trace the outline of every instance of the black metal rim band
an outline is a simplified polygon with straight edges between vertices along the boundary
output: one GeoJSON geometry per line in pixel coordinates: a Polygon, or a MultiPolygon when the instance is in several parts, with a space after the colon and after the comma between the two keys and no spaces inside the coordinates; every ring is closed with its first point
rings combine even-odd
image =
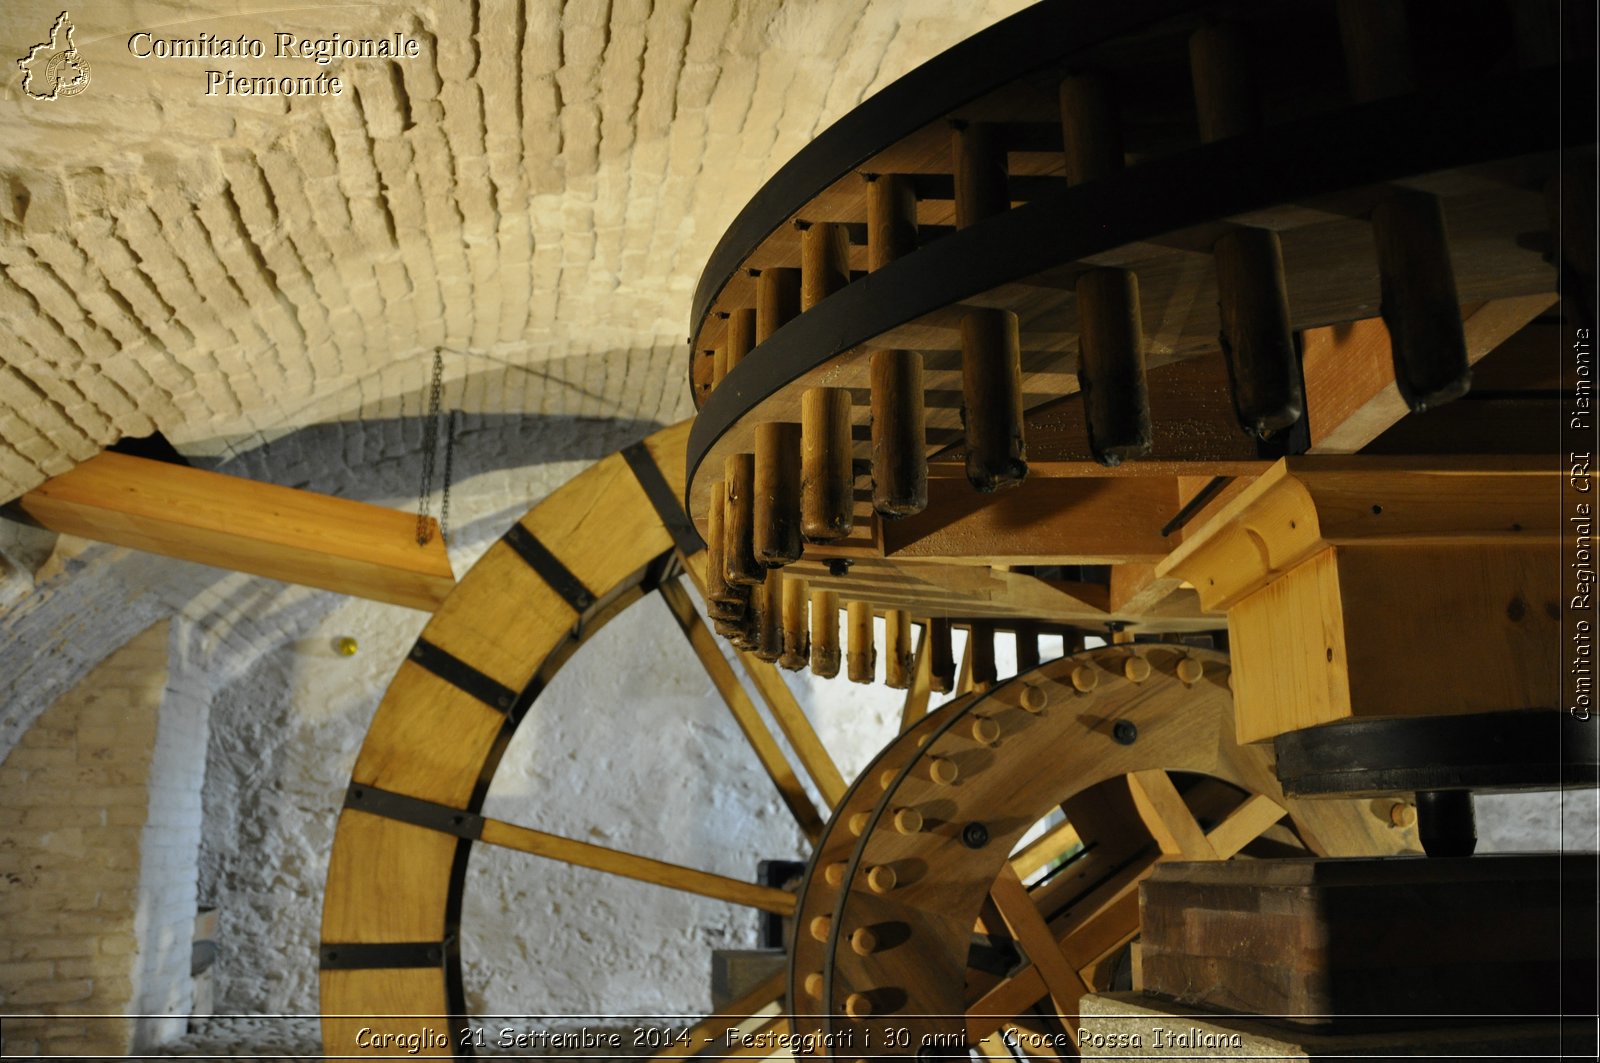
{"type": "Polygon", "coordinates": [[[509,546],[554,590],[581,616],[595,603],[595,596],[577,577],[526,528],[517,522],[503,535],[503,541],[509,546]]]}
{"type": "Polygon", "coordinates": [[[678,551],[686,558],[704,549],[705,545],[644,442],[640,441],[624,449],[622,454],[656,513],[671,537],[678,551]]]}
{"type": "Polygon", "coordinates": [[[474,840],[480,837],[484,821],[482,816],[474,812],[454,808],[408,795],[354,782],[348,789],[344,807],[356,810],[458,837],[474,840]]]}
{"type": "Polygon", "coordinates": [[[491,708],[501,712],[510,712],[517,701],[517,693],[446,651],[419,637],[407,659],[491,708]]]}
{"type": "Polygon", "coordinates": [[[437,968],[445,963],[449,941],[377,943],[324,943],[319,946],[319,965],[322,970],[347,970],[437,968]]]}
{"type": "Polygon", "coordinates": [[[1111,178],[1074,187],[960,230],[857,280],[783,326],[745,357],[710,395],[694,423],[688,446],[688,495],[704,459],[719,439],[763,400],[838,355],[903,324],[986,291],[1128,244],[1256,209],[1482,161],[1526,156],[1586,142],[1593,130],[1572,124],[1561,130],[1548,117],[1549,104],[1561,86],[1593,83],[1594,63],[1573,63],[1468,87],[1457,86],[1354,107],[1159,158],[1111,178]],[[1352,151],[1329,152],[1328,144],[1353,145],[1352,151]]]}

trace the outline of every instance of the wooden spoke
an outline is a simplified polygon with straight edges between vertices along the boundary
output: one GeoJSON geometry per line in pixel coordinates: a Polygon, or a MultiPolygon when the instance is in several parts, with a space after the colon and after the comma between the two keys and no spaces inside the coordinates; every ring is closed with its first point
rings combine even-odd
{"type": "Polygon", "coordinates": [[[740,1044],[732,1046],[722,1045],[713,1058],[740,1058],[754,1056],[766,1057],[777,1054],[773,1044],[777,1037],[790,1032],[790,1021],[787,1016],[772,1016],[753,1030],[743,1032],[745,1039],[740,1044]]]}
{"type": "Polygon", "coordinates": [[[752,990],[696,1024],[687,1031],[687,1037],[654,1057],[657,1060],[697,1055],[718,1039],[728,1027],[753,1017],[767,1007],[782,999],[786,980],[786,972],[778,971],[760,983],[752,990]]]}
{"type": "Polygon", "coordinates": [[[926,715],[931,693],[931,641],[927,624],[923,626],[915,654],[911,683],[906,692],[902,710],[900,730],[904,730],[926,715]]]}
{"type": "Polygon", "coordinates": [[[673,613],[696,655],[807,838],[813,842],[820,836],[823,824],[809,796],[716,643],[712,634],[700,619],[686,590],[677,581],[669,580],[660,584],[659,591],[673,613]]]}
{"type": "Polygon", "coordinates": [[[837,806],[847,789],[847,785],[833,759],[817,735],[809,719],[775,666],[748,653],[740,653],[741,662],[805,770],[830,808],[837,806]]]}
{"type": "Polygon", "coordinates": [[[1026,952],[1056,1007],[1057,1013],[1075,1034],[1076,1026],[1077,1002],[1089,989],[1060,950],[1054,936],[1017,874],[1008,864],[1004,867],[991,890],[991,894],[1013,936],[1026,952]]]}
{"type": "Polygon", "coordinates": [[[1040,836],[1011,858],[1011,867],[1019,877],[1024,879],[1053,862],[1081,843],[1078,832],[1069,821],[1063,821],[1040,836]]]}
{"type": "Polygon", "coordinates": [[[1257,794],[1249,797],[1205,836],[1219,860],[1230,858],[1288,814],[1279,804],[1265,795],[1257,794]]]}
{"type": "Polygon", "coordinates": [[[1196,821],[1165,771],[1155,769],[1130,773],[1128,777],[1130,790],[1141,818],[1155,839],[1164,856],[1193,860],[1216,860],[1219,856],[1196,821]]]}
{"type": "Polygon", "coordinates": [[[563,837],[493,819],[485,819],[480,840],[485,843],[682,891],[785,915],[793,914],[796,897],[788,892],[563,837]]]}

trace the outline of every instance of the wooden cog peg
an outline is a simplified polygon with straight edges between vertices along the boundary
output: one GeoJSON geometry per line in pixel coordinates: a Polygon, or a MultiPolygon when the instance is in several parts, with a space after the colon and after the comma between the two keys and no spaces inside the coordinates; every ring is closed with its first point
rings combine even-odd
{"type": "Polygon", "coordinates": [[[1137,656],[1130,656],[1124,661],[1123,670],[1124,676],[1130,681],[1137,684],[1143,682],[1149,678],[1152,673],[1152,667],[1145,658],[1137,656]]]}
{"type": "Polygon", "coordinates": [[[1043,712],[1048,705],[1049,697],[1044,687],[1032,684],[1023,686],[1019,700],[1024,710],[1036,715],[1043,712]]]}
{"type": "Polygon", "coordinates": [[[1191,686],[1200,681],[1204,673],[1204,666],[1200,660],[1190,657],[1184,657],[1177,663],[1176,672],[1177,677],[1183,684],[1191,686]]]}
{"type": "Polygon", "coordinates": [[[846,996],[844,1003],[844,1011],[848,1018],[861,1019],[869,1017],[874,1013],[871,1000],[867,995],[860,993],[851,993],[846,996]]]}
{"type": "Polygon", "coordinates": [[[922,354],[916,351],[888,349],[874,351],[870,360],[873,506],[880,515],[892,519],[915,514],[926,508],[928,497],[928,477],[925,447],[925,419],[922,354]]]}
{"type": "Polygon", "coordinates": [[[886,639],[885,652],[886,686],[896,689],[909,689],[912,679],[914,658],[912,643],[910,615],[906,610],[890,609],[885,613],[886,639]]]}
{"type": "Polygon", "coordinates": [[[815,542],[831,542],[847,537],[853,528],[853,478],[851,432],[851,400],[849,391],[841,388],[811,388],[802,395],[802,532],[806,539],[815,542]]]}
{"type": "Polygon", "coordinates": [[[914,186],[908,177],[901,175],[867,175],[867,231],[868,271],[876,271],[889,263],[916,250],[918,243],[916,212],[917,204],[914,186]]]}
{"type": "Polygon", "coordinates": [[[869,927],[859,927],[852,932],[849,939],[851,950],[859,956],[868,956],[877,950],[879,942],[876,933],[869,927]]]}
{"type": "Polygon", "coordinates": [[[994,645],[995,629],[992,623],[980,621],[974,621],[971,626],[967,653],[971,664],[970,672],[972,681],[975,686],[983,686],[992,685],[997,679],[994,645]]]}
{"type": "Polygon", "coordinates": [[[815,306],[848,283],[849,278],[847,234],[843,224],[825,223],[798,223],[801,227],[800,250],[801,255],[799,308],[802,312],[815,306]]]}
{"type": "Polygon", "coordinates": [[[848,677],[854,683],[871,684],[875,678],[876,652],[874,644],[873,615],[870,603],[859,601],[850,601],[847,606],[848,647],[847,651],[848,677]]]}
{"type": "Polygon", "coordinates": [[[1190,66],[1201,141],[1208,143],[1255,131],[1261,124],[1260,98],[1253,75],[1253,54],[1241,26],[1212,22],[1194,31],[1189,38],[1190,66]]]}
{"type": "Polygon", "coordinates": [[[820,972],[811,972],[806,975],[803,982],[804,991],[811,999],[820,1000],[825,986],[824,977],[820,972]]]}
{"type": "Polygon", "coordinates": [[[922,831],[924,824],[923,816],[919,811],[913,808],[902,808],[895,811],[893,815],[893,824],[896,831],[903,835],[912,835],[922,831]]]}
{"type": "Polygon", "coordinates": [[[725,518],[725,550],[724,561],[726,578],[729,583],[757,586],[766,580],[766,567],[759,562],[754,553],[754,456],[750,454],[733,454],[725,459],[725,482],[727,486],[727,506],[725,518]]]}
{"type": "Polygon", "coordinates": [[[1470,389],[1471,372],[1441,204],[1437,196],[1409,189],[1393,189],[1374,209],[1372,220],[1377,247],[1381,295],[1381,314],[1390,336],[1395,379],[1400,395],[1411,410],[1421,412],[1460,397],[1470,389]]]}
{"type": "Polygon", "coordinates": [[[879,773],[879,785],[881,790],[886,792],[891,789],[899,773],[898,769],[892,768],[886,768],[879,773]]]}
{"type": "Polygon", "coordinates": [[[720,385],[727,374],[728,369],[727,348],[725,344],[714,349],[710,352],[712,359],[712,380],[711,385],[712,389],[720,385]]]}
{"type": "Polygon", "coordinates": [[[992,124],[955,122],[952,126],[952,158],[954,178],[956,228],[963,229],[1010,209],[1005,146],[999,129],[992,124]]]}
{"type": "Polygon", "coordinates": [[[811,668],[814,674],[822,678],[832,678],[838,675],[841,662],[839,635],[839,601],[837,592],[818,589],[812,592],[810,613],[811,633],[811,668]]]}
{"type": "Polygon", "coordinates": [[[847,824],[851,833],[854,837],[860,837],[866,830],[872,819],[871,812],[862,811],[853,814],[847,824]]]}
{"type": "Polygon", "coordinates": [[[1089,447],[1097,460],[1108,467],[1148,453],[1152,443],[1152,427],[1146,376],[1137,277],[1130,271],[1098,267],[1079,276],[1076,287],[1080,346],[1078,377],[1085,405],[1089,447]]]}
{"type": "Polygon", "coordinates": [[[781,656],[783,647],[782,622],[782,588],[783,576],[778,569],[769,569],[764,582],[752,589],[751,610],[756,619],[756,632],[754,654],[763,661],[774,662],[781,656]]]}
{"type": "Polygon", "coordinates": [[[890,892],[898,885],[898,876],[894,869],[887,865],[879,865],[870,868],[867,873],[866,879],[870,890],[874,893],[882,895],[890,892]]]}
{"type": "Polygon", "coordinates": [[[756,430],[754,478],[753,548],[757,560],[770,567],[783,566],[798,560],[802,551],[800,511],[801,479],[801,425],[788,422],[773,422],[758,425],[756,430]]]}
{"type": "Polygon", "coordinates": [[[1088,665],[1078,665],[1072,672],[1071,681],[1075,690],[1082,694],[1086,694],[1095,690],[1098,685],[1098,674],[1094,668],[1088,665]]]}
{"type": "Polygon", "coordinates": [[[741,585],[730,584],[727,579],[726,564],[726,535],[725,520],[727,501],[726,485],[720,480],[711,486],[711,498],[707,513],[706,592],[708,615],[715,621],[733,622],[742,619],[748,602],[749,589],[741,585]]]}
{"type": "Polygon", "coordinates": [[[977,717],[972,720],[970,731],[974,740],[983,745],[993,745],[1001,739],[1001,728],[997,721],[986,717],[977,717]]]}
{"type": "Polygon", "coordinates": [[[824,871],[824,878],[827,885],[834,887],[842,885],[848,864],[842,860],[828,864],[824,871]]]}
{"type": "Polygon", "coordinates": [[[1124,157],[1119,124],[1112,90],[1105,78],[1090,73],[1067,77],[1059,86],[1066,178],[1074,186],[1115,174],[1123,168],[1124,157]]]}
{"type": "Polygon", "coordinates": [[[933,757],[928,759],[926,767],[928,777],[934,782],[943,785],[950,785],[955,783],[959,775],[958,767],[954,762],[946,758],[933,757]]]}
{"type": "Polygon", "coordinates": [[[725,376],[736,368],[755,345],[756,313],[754,308],[744,308],[731,311],[727,321],[725,351],[725,376]]]}
{"type": "Polygon", "coordinates": [[[1291,331],[1281,244],[1277,233],[1261,228],[1238,228],[1222,236],[1213,247],[1219,299],[1220,343],[1227,365],[1236,415],[1246,432],[1263,440],[1295,423],[1303,413],[1304,399],[1298,360],[1291,331]]]}
{"type": "Polygon", "coordinates": [[[1027,473],[1022,397],[1019,323],[1015,314],[1005,310],[977,309],[966,312],[961,323],[963,402],[967,478],[976,490],[986,493],[1020,484],[1027,473]]]}
{"type": "Polygon", "coordinates": [[[826,943],[831,932],[832,918],[828,915],[818,915],[811,920],[808,926],[811,937],[818,942],[826,943]]]}
{"type": "Polygon", "coordinates": [[[925,638],[929,639],[930,671],[930,689],[935,692],[950,693],[955,688],[956,666],[953,653],[952,626],[947,618],[931,618],[925,629],[925,638]]]}
{"type": "Polygon", "coordinates": [[[757,344],[764,343],[783,325],[798,315],[800,308],[801,275],[798,269],[782,267],[762,269],[756,279],[755,340],[757,344]]]}
{"type": "Polygon", "coordinates": [[[778,662],[780,666],[792,671],[800,670],[806,665],[810,651],[810,638],[808,628],[808,608],[809,586],[806,580],[792,576],[786,576],[782,585],[782,653],[778,662]]]}

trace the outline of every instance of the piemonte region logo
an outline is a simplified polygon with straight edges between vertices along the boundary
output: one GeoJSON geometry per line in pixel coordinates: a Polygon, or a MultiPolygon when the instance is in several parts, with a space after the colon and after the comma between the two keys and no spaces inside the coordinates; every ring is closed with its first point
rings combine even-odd
{"type": "Polygon", "coordinates": [[[33,46],[25,56],[16,61],[22,72],[22,88],[25,95],[36,100],[51,101],[80,94],[90,83],[90,67],[73,43],[74,28],[67,11],[62,11],[52,27],[49,40],[33,46]]]}

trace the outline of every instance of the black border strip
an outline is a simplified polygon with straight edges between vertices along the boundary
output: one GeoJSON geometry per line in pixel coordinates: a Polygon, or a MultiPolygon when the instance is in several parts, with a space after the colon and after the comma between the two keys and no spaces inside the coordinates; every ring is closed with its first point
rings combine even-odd
{"type": "Polygon", "coordinates": [[[374,943],[324,943],[319,946],[319,966],[321,970],[351,970],[429,968],[442,968],[449,950],[450,941],[374,943]]]}
{"type": "Polygon", "coordinates": [[[621,450],[622,455],[680,553],[687,557],[703,550],[706,546],[643,440],[621,450]]]}
{"type": "Polygon", "coordinates": [[[409,795],[353,782],[348,789],[344,807],[470,840],[480,839],[484,819],[480,814],[453,808],[409,795]]]}
{"type": "Polygon", "coordinates": [[[1551,101],[1563,85],[1592,85],[1596,73],[1593,61],[1572,64],[1361,105],[1161,157],[1105,180],[1086,183],[1004,213],[935,242],[847,285],[822,303],[788,322],[743,360],[707,398],[691,429],[685,497],[690,497],[701,464],[718,439],[769,396],[841,353],[869,342],[890,329],[1009,282],[1022,280],[1118,247],[1267,206],[1496,159],[1514,158],[1592,142],[1590,128],[1558,128],[1546,119],[1551,101]]]}
{"type": "Polygon", "coordinates": [[[568,568],[519,522],[513,525],[501,539],[524,560],[527,564],[581,616],[596,602],[595,595],[568,568]]]}
{"type": "Polygon", "coordinates": [[[517,693],[458,658],[423,638],[418,637],[407,659],[496,711],[509,712],[516,703],[517,693]]]}

